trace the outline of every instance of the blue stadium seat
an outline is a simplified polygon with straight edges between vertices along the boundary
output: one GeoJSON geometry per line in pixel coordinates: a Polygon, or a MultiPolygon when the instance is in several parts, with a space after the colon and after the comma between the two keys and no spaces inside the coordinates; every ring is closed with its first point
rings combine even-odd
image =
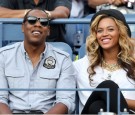
{"type": "Polygon", "coordinates": [[[84,57],[86,54],[86,44],[85,43],[83,44],[82,45],[80,48],[78,53],[78,57],[79,59],[84,57]]]}
{"type": "Polygon", "coordinates": [[[73,60],[73,53],[71,48],[67,43],[61,42],[48,42],[51,44],[55,47],[64,51],[70,54],[71,59],[73,60]]]}
{"type": "Polygon", "coordinates": [[[135,37],[135,21],[134,23],[135,15],[133,14],[124,14],[124,15],[129,26],[131,30],[132,36],[134,39],[135,37]]]}
{"type": "MultiPolygon", "coordinates": [[[[83,29],[87,28],[85,27],[88,26],[89,28],[89,24],[66,24],[66,32],[65,39],[66,37],[65,41],[72,47],[72,49],[75,47],[80,47],[84,42],[85,44],[86,38],[85,33],[89,33],[83,29]]],[[[76,19],[75,17],[74,19],[76,19]]]]}
{"type": "Polygon", "coordinates": [[[16,19],[12,18],[0,18],[0,47],[4,46],[11,42],[11,41],[14,42],[20,41],[23,40],[24,37],[21,29],[22,21],[22,19],[18,19],[14,18],[16,19]]]}
{"type": "MultiPolygon", "coordinates": [[[[87,17],[81,18],[80,19],[84,20],[82,19],[87,19],[90,21],[88,23],[82,24],[84,23],[75,24],[77,23],[73,24],[75,23],[70,24],[66,24],[66,35],[65,39],[66,37],[66,41],[72,48],[75,47],[79,47],[84,43],[86,42],[87,35],[89,35],[89,23],[90,22],[92,15],[88,15],[87,17]]],[[[76,19],[77,21],[77,18],[69,18],[69,20],[75,20],[76,19]]]]}

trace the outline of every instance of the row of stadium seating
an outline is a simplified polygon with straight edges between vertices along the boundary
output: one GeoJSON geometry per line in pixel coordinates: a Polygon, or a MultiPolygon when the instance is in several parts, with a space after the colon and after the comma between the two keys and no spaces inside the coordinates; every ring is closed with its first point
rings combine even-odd
{"type": "MultiPolygon", "coordinates": [[[[72,55],[76,50],[78,55],[79,52],[79,58],[81,58],[85,53],[85,46],[86,38],[89,34],[89,25],[91,18],[92,15],[90,15],[85,18],[77,19],[78,18],[62,19],[56,19],[51,21],[51,24],[59,24],[61,23],[66,24],[66,32],[67,30],[65,37],[66,35],[66,39],[65,40],[67,44],[68,45],[72,48],[72,55]]],[[[14,18],[0,18],[0,47],[4,46],[12,42],[22,41],[24,38],[24,36],[21,30],[22,19],[14,18]]],[[[135,15],[130,14],[126,14],[128,15],[125,15],[127,22],[129,25],[131,29],[132,35],[132,37],[135,37],[135,15]]],[[[62,42],[60,47],[62,48],[62,42]]],[[[69,55],[71,52],[71,51],[69,51],[69,55]]],[[[55,45],[58,46],[60,45],[55,45]]],[[[73,55],[72,58],[73,60],[73,55]]],[[[57,42],[56,44],[58,44],[57,42]]]]}

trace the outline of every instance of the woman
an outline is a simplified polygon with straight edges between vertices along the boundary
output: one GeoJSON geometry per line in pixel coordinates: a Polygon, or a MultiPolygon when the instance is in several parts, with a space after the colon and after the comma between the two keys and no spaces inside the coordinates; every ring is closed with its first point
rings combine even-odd
{"type": "MultiPolygon", "coordinates": [[[[83,58],[75,62],[74,63],[75,67],[77,71],[77,87],[80,88],[91,88],[89,89],[98,88],[109,88],[110,90],[110,112],[118,113],[118,109],[117,102],[118,96],[117,92],[118,88],[126,89],[131,88],[135,88],[135,43],[134,39],[131,38],[131,32],[129,27],[122,13],[116,10],[112,9],[108,10],[102,10],[98,12],[92,17],[90,25],[90,33],[91,33],[88,37],[86,43],[87,55],[83,58]]],[[[106,96],[106,92],[104,91],[79,91],[80,105],[80,112],[82,109],[82,114],[97,114],[100,110],[102,107],[105,112],[106,110],[106,101],[107,103],[106,96]]],[[[129,109],[135,110],[135,91],[122,91],[120,99],[120,111],[123,111],[125,107],[129,111],[131,110],[129,109]]]]}

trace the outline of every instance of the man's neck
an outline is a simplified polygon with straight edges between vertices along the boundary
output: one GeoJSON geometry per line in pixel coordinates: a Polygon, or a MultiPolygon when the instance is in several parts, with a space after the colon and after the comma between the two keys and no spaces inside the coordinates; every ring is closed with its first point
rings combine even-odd
{"type": "Polygon", "coordinates": [[[34,0],[34,3],[37,5],[39,1],[40,0],[34,0]]]}
{"type": "Polygon", "coordinates": [[[33,45],[24,43],[24,47],[27,53],[34,54],[35,55],[36,54],[40,54],[44,51],[45,47],[45,44],[37,45],[33,45]]]}
{"type": "Polygon", "coordinates": [[[31,61],[32,61],[33,66],[34,68],[37,64],[39,62],[41,53],[44,52],[45,48],[45,46],[46,45],[42,44],[38,46],[34,46],[26,43],[24,43],[24,47],[31,61]]]}

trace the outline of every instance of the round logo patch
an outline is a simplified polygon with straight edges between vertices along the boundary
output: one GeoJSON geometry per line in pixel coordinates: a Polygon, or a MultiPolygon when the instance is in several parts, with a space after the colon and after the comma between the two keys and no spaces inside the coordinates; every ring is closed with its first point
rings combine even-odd
{"type": "Polygon", "coordinates": [[[54,57],[50,56],[44,60],[44,62],[43,66],[48,69],[54,69],[56,64],[56,59],[55,61],[54,57]]]}

